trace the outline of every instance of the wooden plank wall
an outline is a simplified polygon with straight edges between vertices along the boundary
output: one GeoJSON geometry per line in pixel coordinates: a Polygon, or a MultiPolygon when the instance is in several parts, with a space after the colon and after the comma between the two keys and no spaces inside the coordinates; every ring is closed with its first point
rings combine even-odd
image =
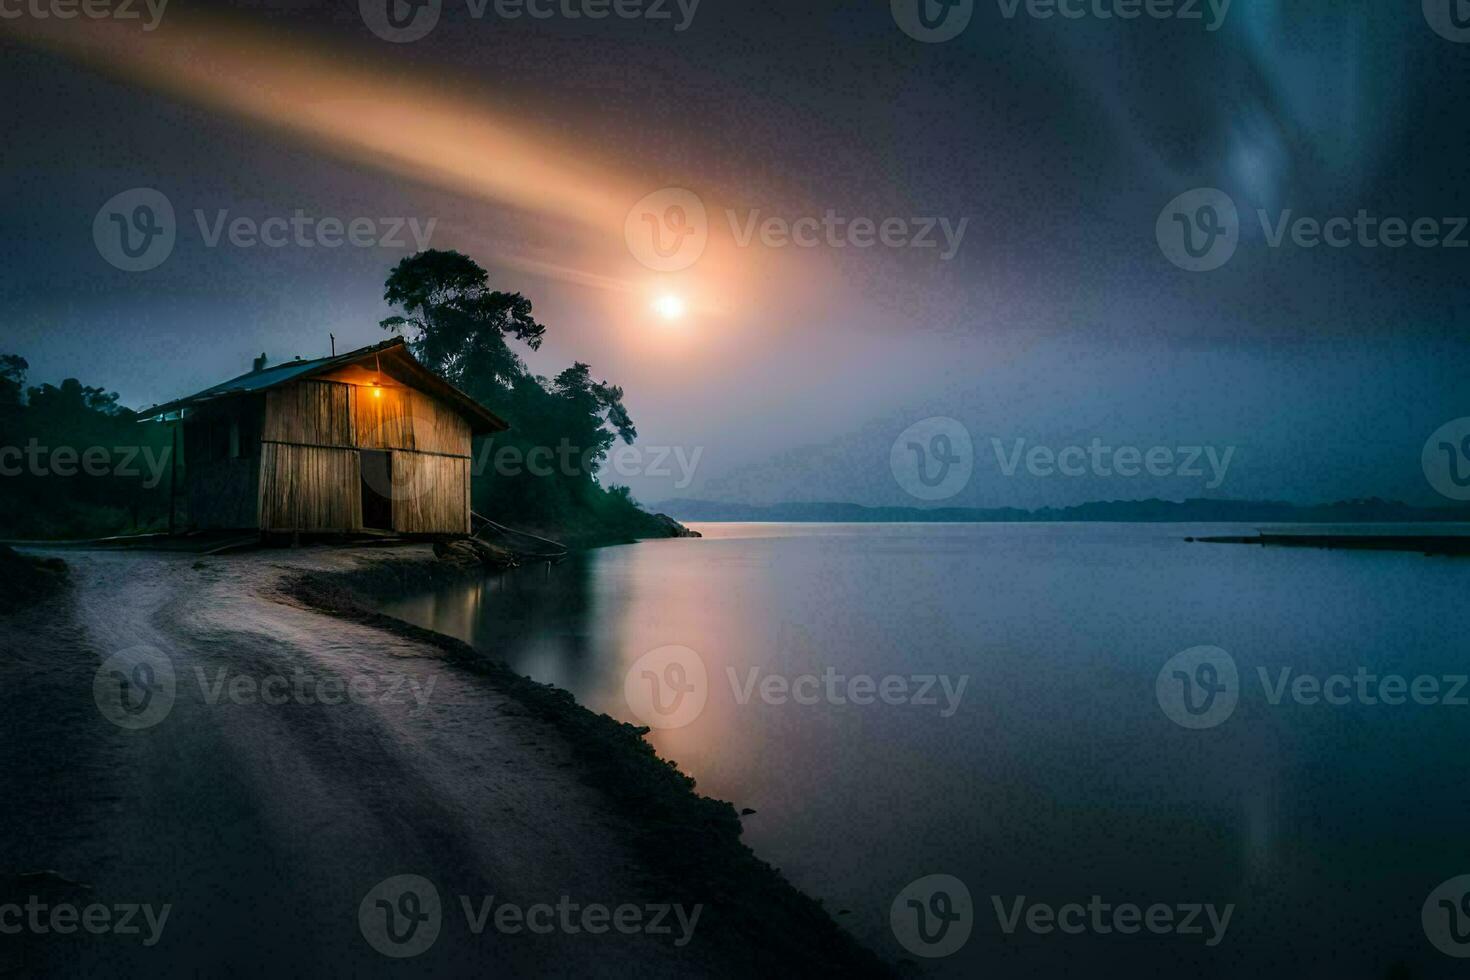
{"type": "Polygon", "coordinates": [[[355,440],[359,448],[405,450],[469,456],[471,439],[469,423],[451,409],[425,393],[413,389],[398,387],[370,388],[353,388],[355,440]]]}
{"type": "Polygon", "coordinates": [[[359,529],[362,524],[359,455],[354,449],[293,446],[266,442],[262,447],[259,503],[260,527],[268,531],[335,531],[359,529]]]}
{"type": "Polygon", "coordinates": [[[350,404],[352,389],[346,385],[330,383],[300,382],[267,390],[266,414],[263,440],[317,446],[349,447],[354,445],[350,404]]]}
{"type": "Polygon", "coordinates": [[[400,533],[439,533],[468,534],[470,530],[470,461],[464,458],[399,451],[393,451],[392,458],[394,491],[393,510],[393,528],[400,533]]]}
{"type": "Polygon", "coordinates": [[[268,391],[259,498],[260,526],[267,530],[356,530],[362,526],[359,449],[392,450],[394,527],[400,533],[469,533],[471,432],[468,420],[427,393],[394,384],[376,388],[330,381],[304,381],[268,391]]]}

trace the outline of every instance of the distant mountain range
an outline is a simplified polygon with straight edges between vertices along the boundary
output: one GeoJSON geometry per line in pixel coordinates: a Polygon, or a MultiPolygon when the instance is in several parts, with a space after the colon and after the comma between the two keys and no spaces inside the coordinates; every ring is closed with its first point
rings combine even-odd
{"type": "Polygon", "coordinates": [[[830,523],[913,522],[1159,522],[1188,523],[1395,523],[1470,522],[1470,506],[1416,507],[1399,502],[1373,498],[1304,506],[1283,502],[1195,498],[1177,502],[1157,499],[1091,502],[1068,507],[1025,510],[1014,508],[927,508],[884,506],[874,507],[838,502],[796,502],[761,505],[687,499],[670,499],[649,508],[683,521],[726,522],[805,522],[830,523]]]}

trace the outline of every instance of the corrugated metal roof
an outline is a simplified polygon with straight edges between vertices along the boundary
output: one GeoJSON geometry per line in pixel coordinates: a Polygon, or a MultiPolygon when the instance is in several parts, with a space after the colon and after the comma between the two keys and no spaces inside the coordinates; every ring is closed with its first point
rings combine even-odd
{"type": "Polygon", "coordinates": [[[472,398],[428,370],[408,353],[405,342],[400,336],[387,341],[331,357],[292,361],[250,372],[187,396],[143,411],[149,421],[170,413],[223,398],[262,391],[360,360],[370,355],[390,351],[420,373],[425,387],[454,404],[476,424],[475,431],[501,431],[509,427],[506,423],[472,398]]]}
{"type": "Polygon", "coordinates": [[[178,401],[189,401],[200,400],[227,394],[260,391],[295,378],[337,358],[318,358],[309,360],[295,360],[248,373],[206,389],[178,401]]]}

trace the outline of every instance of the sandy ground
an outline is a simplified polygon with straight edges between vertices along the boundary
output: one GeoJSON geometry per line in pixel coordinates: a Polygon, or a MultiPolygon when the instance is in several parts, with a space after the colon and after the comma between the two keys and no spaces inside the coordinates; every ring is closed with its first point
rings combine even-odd
{"type": "MultiPolygon", "coordinates": [[[[670,911],[667,933],[530,933],[472,932],[460,900],[501,902],[653,907],[665,901],[629,851],[626,830],[579,777],[566,740],[478,677],[447,664],[435,648],[308,610],[276,592],[283,577],[304,567],[332,570],[374,557],[321,550],[199,559],[191,555],[66,551],[74,586],[66,593],[0,622],[0,683],[5,709],[0,769],[7,786],[0,824],[0,902],[25,902],[33,893],[49,903],[172,906],[155,946],[139,911],[139,935],[22,932],[0,936],[0,972],[82,975],[379,975],[461,975],[698,976],[730,973],[698,936],[680,948],[681,925],[670,911]],[[442,900],[442,926],[432,946],[412,959],[389,959],[370,946],[359,923],[359,905],[379,881],[408,873],[430,879],[442,900]],[[177,680],[171,709],[152,727],[128,731],[107,720],[94,697],[94,679],[107,657],[141,646],[165,653],[177,680]],[[320,704],[313,682],[327,677],[364,679],[356,702],[320,704]],[[265,704],[259,684],[277,700],[300,673],[306,695],[265,704]],[[43,870],[57,876],[15,878],[43,870]]],[[[115,681],[104,679],[103,698],[133,697],[115,681]]]]}

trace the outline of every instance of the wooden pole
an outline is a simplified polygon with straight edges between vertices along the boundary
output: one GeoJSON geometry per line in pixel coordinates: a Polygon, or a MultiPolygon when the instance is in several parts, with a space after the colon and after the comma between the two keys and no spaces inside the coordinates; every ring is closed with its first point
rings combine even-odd
{"type": "Polygon", "coordinates": [[[170,454],[170,478],[169,501],[168,532],[170,536],[174,535],[176,527],[176,515],[175,511],[177,476],[178,435],[178,422],[170,426],[171,439],[170,454]]]}

